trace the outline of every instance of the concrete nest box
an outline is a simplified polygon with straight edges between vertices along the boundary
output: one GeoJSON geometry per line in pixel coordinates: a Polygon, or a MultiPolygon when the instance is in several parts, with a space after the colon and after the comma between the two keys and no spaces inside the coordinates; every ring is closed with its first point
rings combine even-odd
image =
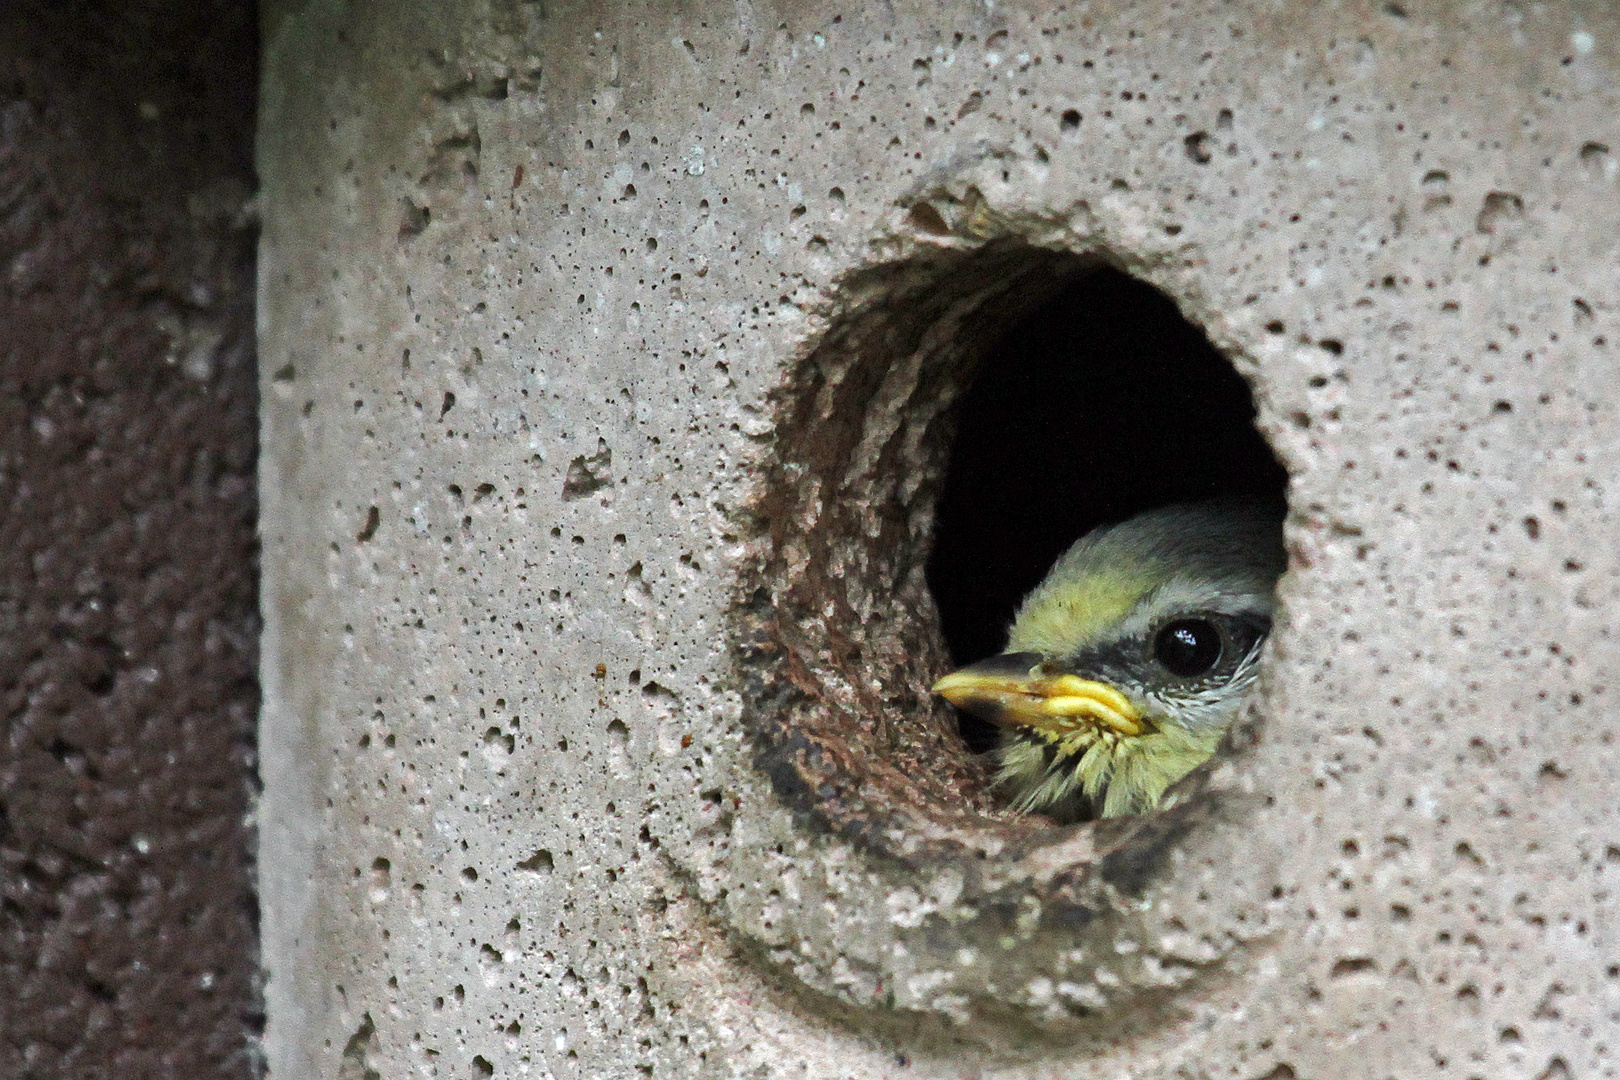
{"type": "Polygon", "coordinates": [[[265,673],[263,871],[271,1071],[292,1075],[453,1067],[479,1075],[1069,1075],[1340,1076],[1351,1059],[1379,1074],[1601,1073],[1613,1024],[1617,774],[1611,759],[1617,411],[1607,395],[1617,227],[1611,15],[1555,6],[1509,15],[1248,6],[1063,8],[1040,4],[803,12],[704,3],[632,15],[499,4],[499,16],[299,8],[268,18],[263,212],[265,673]],[[1222,751],[1154,815],[1060,827],[1003,808],[977,753],[984,741],[926,693],[949,667],[992,649],[1017,596],[1079,532],[1160,503],[1218,493],[1280,494],[1287,483],[1289,568],[1259,694],[1222,751]]]}

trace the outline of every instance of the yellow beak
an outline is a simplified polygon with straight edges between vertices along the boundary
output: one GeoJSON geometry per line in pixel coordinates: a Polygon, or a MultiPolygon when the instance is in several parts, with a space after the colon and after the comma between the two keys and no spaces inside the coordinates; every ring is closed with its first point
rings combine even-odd
{"type": "Polygon", "coordinates": [[[931,690],[953,705],[999,725],[1025,727],[1055,738],[1065,738],[1089,727],[1133,737],[1149,730],[1141,711],[1113,686],[1066,673],[1052,674],[1043,673],[1039,654],[1017,653],[993,657],[951,673],[935,683],[931,690]]]}

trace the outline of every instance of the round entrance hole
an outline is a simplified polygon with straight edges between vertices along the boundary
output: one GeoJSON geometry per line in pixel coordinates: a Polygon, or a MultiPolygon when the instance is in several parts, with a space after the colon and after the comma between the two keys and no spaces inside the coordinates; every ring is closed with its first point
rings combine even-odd
{"type": "Polygon", "coordinates": [[[1016,604],[1065,548],[1090,528],[1164,503],[1223,494],[1281,497],[1285,477],[1253,425],[1253,404],[1240,376],[1163,294],[1090,256],[1001,241],[972,251],[942,250],[865,271],[845,283],[839,309],[779,390],[775,454],[755,519],[758,556],[745,575],[739,614],[745,709],[761,765],[783,800],[825,828],[883,850],[917,853],[918,845],[979,848],[1029,831],[1032,823],[1000,809],[982,757],[990,732],[966,726],[928,690],[951,667],[999,651],[1016,604]]]}

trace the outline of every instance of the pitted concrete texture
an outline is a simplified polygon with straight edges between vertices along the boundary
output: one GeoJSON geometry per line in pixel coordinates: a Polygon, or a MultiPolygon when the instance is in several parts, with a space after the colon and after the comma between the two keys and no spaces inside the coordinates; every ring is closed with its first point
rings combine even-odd
{"type": "Polygon", "coordinates": [[[12,1080],[242,1079],[256,1074],[260,1010],[251,850],[257,653],[254,465],[256,420],[251,146],[256,38],[250,4],[0,4],[0,550],[0,1076],[12,1080]]]}
{"type": "Polygon", "coordinates": [[[1051,1077],[1602,1076],[1616,1073],[1620,768],[1614,761],[1614,509],[1620,418],[1608,386],[1620,217],[1615,15],[1602,7],[938,4],[837,8],[701,2],[683,6],[279,4],[269,10],[261,135],[264,581],[262,878],[271,1075],[1051,1077]],[[1067,279],[1101,262],[1141,277],[1171,296],[1253,385],[1261,428],[1290,474],[1290,569],[1261,699],[1221,757],[1152,818],[1057,829],[1004,812],[925,688],[947,662],[923,576],[956,397],[999,335],[1067,279]]]}

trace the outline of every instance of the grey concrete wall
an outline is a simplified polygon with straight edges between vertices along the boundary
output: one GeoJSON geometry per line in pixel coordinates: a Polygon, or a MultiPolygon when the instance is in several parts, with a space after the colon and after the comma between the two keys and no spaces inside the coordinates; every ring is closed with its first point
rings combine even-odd
{"type": "Polygon", "coordinates": [[[1587,1077],[1615,1072],[1620,775],[1613,753],[1616,438],[1617,18],[1603,6],[1000,4],[273,5],[268,14],[261,128],[264,574],[262,876],[272,1076],[1587,1077]],[[1290,568],[1261,701],[1220,761],[1153,818],[1063,829],[1006,815],[925,688],[946,662],[923,573],[956,394],[1010,321],[1087,259],[1109,262],[1165,290],[1251,381],[1263,431],[1290,474],[1290,568]]]}
{"type": "Polygon", "coordinates": [[[39,3],[0,3],[0,1078],[241,1078],[256,1075],[260,1010],[251,851],[257,665],[252,167],[256,34],[250,3],[39,3]]]}

